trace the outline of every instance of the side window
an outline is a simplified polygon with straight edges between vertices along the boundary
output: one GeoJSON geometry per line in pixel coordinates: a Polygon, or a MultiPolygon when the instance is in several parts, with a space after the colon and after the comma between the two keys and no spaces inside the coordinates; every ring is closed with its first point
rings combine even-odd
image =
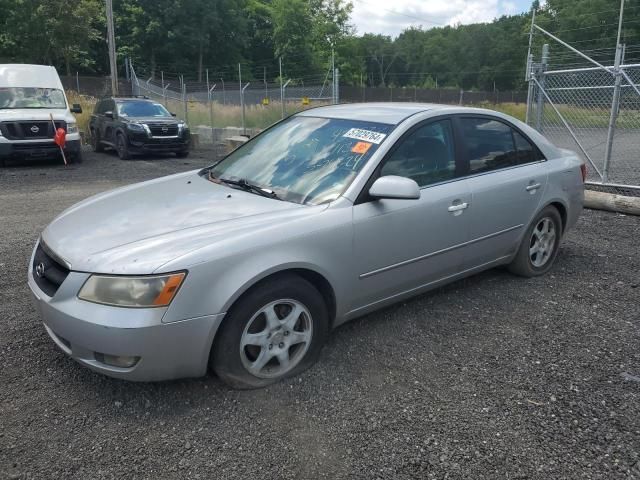
{"type": "Polygon", "coordinates": [[[447,119],[434,122],[418,128],[402,140],[399,146],[386,161],[380,172],[380,176],[395,175],[411,178],[416,181],[420,187],[455,178],[456,173],[453,135],[451,121],[447,119]]]}
{"type": "Polygon", "coordinates": [[[537,161],[541,159],[541,155],[539,153],[537,148],[532,145],[529,141],[518,132],[514,130],[513,133],[514,139],[517,152],[517,164],[524,164],[533,162],[537,161]]]}
{"type": "Polygon", "coordinates": [[[479,173],[517,165],[518,161],[511,128],[504,123],[488,118],[461,118],[462,136],[466,146],[470,174],[479,173]]]}
{"type": "Polygon", "coordinates": [[[98,101],[94,109],[94,114],[99,114],[103,113],[103,111],[104,101],[98,101]]]}

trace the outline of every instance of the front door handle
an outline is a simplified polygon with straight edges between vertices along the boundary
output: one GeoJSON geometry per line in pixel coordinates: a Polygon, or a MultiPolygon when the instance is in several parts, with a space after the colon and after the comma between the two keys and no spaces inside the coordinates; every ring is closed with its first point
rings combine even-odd
{"type": "Polygon", "coordinates": [[[540,183],[534,183],[536,184],[531,184],[526,187],[526,190],[529,191],[533,191],[538,189],[542,186],[541,185],[540,183]]]}
{"type": "Polygon", "coordinates": [[[448,207],[448,211],[451,212],[458,212],[467,208],[468,208],[468,203],[464,202],[463,203],[453,204],[452,205],[448,207]]]}

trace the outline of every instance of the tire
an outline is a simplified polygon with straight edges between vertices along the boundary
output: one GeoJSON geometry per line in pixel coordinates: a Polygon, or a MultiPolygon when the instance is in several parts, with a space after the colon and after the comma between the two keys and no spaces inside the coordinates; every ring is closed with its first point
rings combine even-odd
{"type": "Polygon", "coordinates": [[[176,152],[176,157],[179,158],[184,158],[188,157],[189,153],[189,151],[187,150],[182,151],[176,152]]]}
{"type": "Polygon", "coordinates": [[[260,388],[275,383],[281,379],[297,375],[315,363],[328,335],[329,319],[326,305],[322,297],[315,287],[303,278],[293,274],[286,274],[260,283],[243,295],[230,310],[214,342],[210,357],[210,366],[221,379],[233,388],[242,389],[260,388]],[[265,312],[270,312],[271,322],[269,322],[265,312]],[[282,363],[281,358],[289,361],[288,366],[282,363]]]}
{"type": "Polygon", "coordinates": [[[69,156],[67,159],[69,164],[79,164],[83,162],[83,158],[82,151],[78,151],[78,152],[74,154],[69,156]]]}
{"type": "Polygon", "coordinates": [[[99,135],[99,133],[92,129],[91,134],[91,142],[92,150],[97,153],[103,152],[104,151],[104,147],[101,142],[99,135]]]}
{"type": "Polygon", "coordinates": [[[538,214],[527,230],[515,257],[508,267],[509,271],[517,275],[525,277],[533,277],[543,275],[551,269],[557,255],[562,233],[562,219],[557,209],[549,205],[538,214]]]}
{"type": "Polygon", "coordinates": [[[131,160],[131,155],[128,148],[127,141],[125,137],[122,133],[118,133],[116,137],[116,151],[118,155],[121,160],[131,160]]]}

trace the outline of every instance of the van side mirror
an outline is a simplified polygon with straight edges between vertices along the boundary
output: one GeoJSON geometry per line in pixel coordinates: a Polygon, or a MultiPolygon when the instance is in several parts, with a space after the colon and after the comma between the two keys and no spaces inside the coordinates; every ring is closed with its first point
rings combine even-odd
{"type": "Polygon", "coordinates": [[[70,110],[71,113],[77,114],[81,114],[82,112],[82,108],[80,104],[73,104],[71,109],[70,110]]]}
{"type": "Polygon", "coordinates": [[[104,116],[108,118],[113,119],[114,117],[113,111],[106,111],[105,113],[104,111],[104,116]]]}
{"type": "Polygon", "coordinates": [[[369,195],[377,199],[420,199],[420,190],[418,184],[412,179],[405,177],[390,175],[378,178],[373,184],[369,190],[369,195]]]}
{"type": "Polygon", "coordinates": [[[176,113],[172,112],[170,113],[172,117],[176,117],[176,113]]]}

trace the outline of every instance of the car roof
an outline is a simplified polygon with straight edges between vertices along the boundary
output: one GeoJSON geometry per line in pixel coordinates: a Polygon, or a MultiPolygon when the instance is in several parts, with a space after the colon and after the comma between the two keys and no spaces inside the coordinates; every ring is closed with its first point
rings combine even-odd
{"type": "Polygon", "coordinates": [[[363,103],[343,104],[323,106],[306,110],[297,114],[299,116],[319,117],[341,119],[345,119],[366,121],[396,125],[400,123],[407,118],[415,114],[427,111],[450,109],[451,106],[438,104],[420,103],[381,102],[379,103],[363,103]]]}

